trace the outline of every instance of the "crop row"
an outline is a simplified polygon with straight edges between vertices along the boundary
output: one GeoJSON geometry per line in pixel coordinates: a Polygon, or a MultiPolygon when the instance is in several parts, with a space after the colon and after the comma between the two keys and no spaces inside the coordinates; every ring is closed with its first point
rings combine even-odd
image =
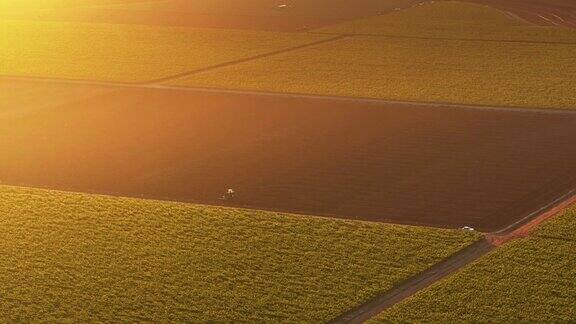
{"type": "Polygon", "coordinates": [[[374,320],[374,322],[544,322],[573,322],[576,318],[576,308],[574,304],[576,297],[576,242],[572,233],[576,230],[576,213],[572,210],[557,219],[545,225],[531,237],[511,242],[499,248],[462,271],[386,311],[374,320]]]}
{"type": "Polygon", "coordinates": [[[0,235],[2,239],[0,265],[0,313],[5,321],[113,321],[192,322],[225,321],[274,322],[281,321],[316,322],[329,320],[359,303],[426,268],[472,242],[476,235],[460,231],[389,225],[203,206],[0,186],[0,235]]]}

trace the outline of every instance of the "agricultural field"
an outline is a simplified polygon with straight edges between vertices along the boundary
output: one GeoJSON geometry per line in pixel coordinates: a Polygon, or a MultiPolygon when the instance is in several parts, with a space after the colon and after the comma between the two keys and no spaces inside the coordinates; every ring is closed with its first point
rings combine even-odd
{"type": "MultiPolygon", "coordinates": [[[[3,123],[10,120],[15,120],[28,116],[33,116],[45,110],[62,105],[72,104],[79,101],[93,99],[110,92],[112,89],[100,87],[79,85],[71,87],[64,87],[60,84],[50,83],[17,82],[0,79],[0,122],[3,123]]],[[[2,152],[6,153],[6,146],[2,146],[2,152]]]]}
{"type": "Polygon", "coordinates": [[[543,206],[576,186],[576,175],[571,171],[576,159],[572,138],[576,135],[576,114],[535,111],[459,109],[440,106],[433,107],[315,98],[295,98],[287,96],[194,91],[183,89],[97,87],[91,91],[86,85],[62,84],[58,90],[49,82],[11,81],[4,92],[0,82],[0,93],[11,92],[11,103],[28,102],[16,115],[13,105],[0,103],[0,121],[10,127],[0,128],[0,180],[6,184],[220,205],[374,221],[456,228],[468,225],[485,232],[499,230],[543,206]],[[229,187],[238,192],[234,200],[223,200],[222,196],[229,187]],[[46,102],[25,100],[44,97],[46,102]],[[49,91],[58,96],[53,101],[49,91]]]}
{"type": "Polygon", "coordinates": [[[556,239],[562,239],[572,241],[576,241],[576,208],[566,211],[564,216],[539,228],[537,233],[539,237],[542,237],[556,239]]]}
{"type": "Polygon", "coordinates": [[[540,223],[576,199],[566,199],[576,188],[576,59],[576,6],[568,0],[469,0],[457,1],[389,0],[0,0],[0,322],[208,322],[317,323],[374,318],[372,322],[576,322],[576,206],[548,222],[540,223]]]}
{"type": "Polygon", "coordinates": [[[560,26],[536,26],[514,15],[480,4],[451,1],[436,1],[427,3],[402,11],[396,11],[390,14],[359,19],[314,30],[316,32],[342,34],[377,35],[384,36],[425,38],[468,39],[494,41],[508,41],[576,43],[576,30],[560,26]]]}
{"type": "Polygon", "coordinates": [[[93,22],[125,24],[159,25],[218,28],[249,29],[279,31],[298,31],[316,28],[383,13],[398,8],[407,7],[424,0],[398,0],[376,1],[367,0],[355,1],[352,7],[349,0],[318,0],[314,1],[300,0],[291,0],[283,7],[279,1],[265,0],[245,0],[240,2],[221,0],[178,0],[124,1],[118,0],[96,1],[85,0],[72,7],[67,0],[63,2],[69,5],[50,9],[45,5],[36,10],[12,11],[4,14],[0,11],[0,16],[17,18],[44,20],[93,22]]]}
{"type": "Polygon", "coordinates": [[[228,62],[316,41],[331,37],[324,35],[207,29],[199,29],[168,27],[155,27],[135,25],[90,24],[66,22],[53,22],[10,20],[0,20],[0,75],[93,80],[102,81],[135,82],[145,82],[228,62]]]}
{"type": "Polygon", "coordinates": [[[68,321],[77,322],[144,321],[159,322],[262,321],[320,322],[325,321],[439,261],[477,239],[477,235],[467,232],[338,220],[145,200],[141,200],[0,186],[0,235],[3,239],[0,262],[0,319],[5,322],[68,321]]]}
{"type": "Polygon", "coordinates": [[[576,308],[574,304],[576,297],[576,253],[576,240],[574,234],[576,221],[575,210],[571,209],[556,220],[544,225],[530,237],[507,243],[455,275],[441,282],[383,313],[373,322],[495,322],[572,322],[576,320],[576,308]]]}
{"type": "Polygon", "coordinates": [[[349,35],[347,38],[189,76],[181,79],[171,80],[170,84],[198,87],[228,88],[265,91],[376,98],[405,101],[436,102],[497,106],[513,106],[573,109],[576,105],[576,94],[572,90],[576,81],[576,65],[572,64],[576,46],[576,30],[557,27],[536,27],[495,9],[475,4],[451,2],[434,2],[397,12],[319,29],[315,32],[349,35]]]}
{"type": "Polygon", "coordinates": [[[576,83],[576,64],[573,64],[576,44],[556,44],[492,42],[461,40],[418,39],[387,37],[366,37],[356,36],[302,49],[197,74],[169,82],[173,84],[197,87],[232,88],[252,90],[340,96],[366,97],[406,101],[435,102],[500,106],[515,106],[572,109],[576,108],[576,94],[573,90],[576,83]]]}

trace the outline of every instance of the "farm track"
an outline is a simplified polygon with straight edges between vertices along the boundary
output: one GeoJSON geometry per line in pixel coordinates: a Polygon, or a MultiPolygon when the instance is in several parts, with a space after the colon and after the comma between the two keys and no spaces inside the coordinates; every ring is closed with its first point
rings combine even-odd
{"type": "Polygon", "coordinates": [[[290,52],[314,46],[347,38],[347,36],[343,35],[338,35],[333,37],[301,45],[274,51],[241,59],[231,61],[220,64],[214,65],[199,69],[184,72],[166,77],[153,80],[146,82],[148,84],[157,84],[176,80],[190,76],[199,73],[206,72],[230,66],[264,58],[276,55],[290,52]]]}
{"type": "Polygon", "coordinates": [[[530,215],[523,219],[497,232],[487,234],[485,237],[492,245],[499,246],[509,241],[529,235],[536,227],[554,217],[570,207],[576,205],[576,188],[561,196],[555,201],[539,211],[530,215]]]}
{"type": "Polygon", "coordinates": [[[44,77],[32,77],[5,75],[0,75],[0,82],[26,82],[86,86],[103,87],[117,90],[126,89],[172,90],[176,91],[198,93],[230,94],[262,96],[267,96],[290,99],[318,99],[340,101],[344,101],[359,104],[387,104],[412,106],[426,108],[439,108],[466,109],[490,111],[510,111],[511,109],[517,112],[539,113],[546,114],[572,114],[576,115],[576,109],[540,108],[536,107],[514,106],[495,106],[481,105],[461,104],[446,102],[436,102],[404,101],[365,97],[324,95],[300,93],[266,91],[262,90],[245,90],[224,88],[183,86],[171,85],[160,83],[140,83],[118,82],[44,77]]]}
{"type": "Polygon", "coordinates": [[[377,315],[387,309],[437,282],[478,259],[496,248],[483,238],[453,255],[447,259],[441,262],[436,264],[423,272],[407,280],[384,294],[379,296],[331,321],[330,324],[341,324],[346,323],[353,324],[362,323],[377,315]]]}
{"type": "MultiPolygon", "coordinates": [[[[0,180],[6,184],[182,201],[376,221],[447,227],[472,226],[485,231],[494,231],[517,221],[532,211],[537,210],[576,185],[573,167],[576,163],[572,140],[576,129],[576,114],[555,111],[466,109],[403,103],[273,95],[135,87],[111,87],[102,94],[86,98],[78,97],[70,102],[52,107],[30,108],[27,116],[3,116],[3,122],[12,126],[0,130],[0,180]],[[234,188],[239,194],[232,202],[218,199],[227,188],[234,188]]],[[[22,89],[42,88],[43,82],[18,81],[22,89]]],[[[79,84],[61,84],[62,87],[87,87],[79,84]]]]}
{"type": "Polygon", "coordinates": [[[494,250],[503,244],[515,239],[527,236],[540,224],[558,215],[563,211],[576,204],[576,188],[562,195],[548,205],[503,229],[495,232],[486,234],[478,241],[458,252],[441,262],[436,264],[419,274],[399,284],[392,289],[343,314],[330,322],[334,324],[346,323],[355,324],[364,322],[408,298],[456,272],[494,250]]]}

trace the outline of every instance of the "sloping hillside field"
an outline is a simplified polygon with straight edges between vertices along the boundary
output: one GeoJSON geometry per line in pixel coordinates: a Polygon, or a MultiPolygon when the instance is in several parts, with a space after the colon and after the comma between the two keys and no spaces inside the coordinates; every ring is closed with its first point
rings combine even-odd
{"type": "Polygon", "coordinates": [[[0,186],[0,297],[0,321],[5,322],[238,322],[325,322],[448,256],[472,242],[477,236],[468,232],[337,220],[281,214],[59,192],[0,186]]]}
{"type": "Polygon", "coordinates": [[[509,243],[495,250],[490,254],[464,269],[463,271],[381,314],[375,322],[389,323],[394,322],[493,322],[543,322],[572,323],[576,318],[576,308],[574,304],[576,297],[576,237],[573,233],[576,229],[576,214],[573,208],[557,219],[545,225],[530,237],[509,243]]]}
{"type": "MultiPolygon", "coordinates": [[[[0,113],[0,122],[11,127],[0,128],[0,182],[9,184],[255,208],[368,220],[452,227],[468,225],[484,231],[496,230],[522,218],[576,187],[574,137],[576,133],[576,114],[572,112],[496,110],[391,104],[370,101],[204,92],[178,89],[97,87],[88,91],[84,99],[76,85],[61,85],[76,96],[71,102],[56,102],[51,106],[32,101],[20,114],[0,113]],[[228,188],[237,191],[234,197],[222,199],[228,188]]],[[[22,96],[32,96],[33,82],[20,82],[22,96]]],[[[15,81],[4,81],[0,86],[11,89],[13,99],[19,96],[15,81]]],[[[36,83],[36,94],[50,98],[49,93],[36,83]]],[[[10,112],[11,104],[5,104],[0,110],[10,112]]]]}

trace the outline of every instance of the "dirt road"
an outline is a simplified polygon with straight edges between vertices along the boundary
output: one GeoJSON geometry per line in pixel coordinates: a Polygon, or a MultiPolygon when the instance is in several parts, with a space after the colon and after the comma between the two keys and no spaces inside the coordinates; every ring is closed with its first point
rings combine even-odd
{"type": "Polygon", "coordinates": [[[330,322],[334,324],[346,323],[353,324],[362,323],[394,305],[437,282],[493,250],[494,246],[484,239],[482,239],[455,254],[449,258],[437,264],[397,286],[391,290],[348,312],[330,322]]]}
{"type": "Polygon", "coordinates": [[[528,215],[521,221],[515,223],[500,231],[486,234],[483,238],[466,248],[419,274],[403,282],[387,292],[374,298],[334,319],[331,323],[362,323],[379,314],[387,309],[456,272],[495,249],[509,241],[529,235],[538,225],[560,214],[567,208],[576,204],[576,188],[561,196],[555,201],[537,212],[528,215]]]}

